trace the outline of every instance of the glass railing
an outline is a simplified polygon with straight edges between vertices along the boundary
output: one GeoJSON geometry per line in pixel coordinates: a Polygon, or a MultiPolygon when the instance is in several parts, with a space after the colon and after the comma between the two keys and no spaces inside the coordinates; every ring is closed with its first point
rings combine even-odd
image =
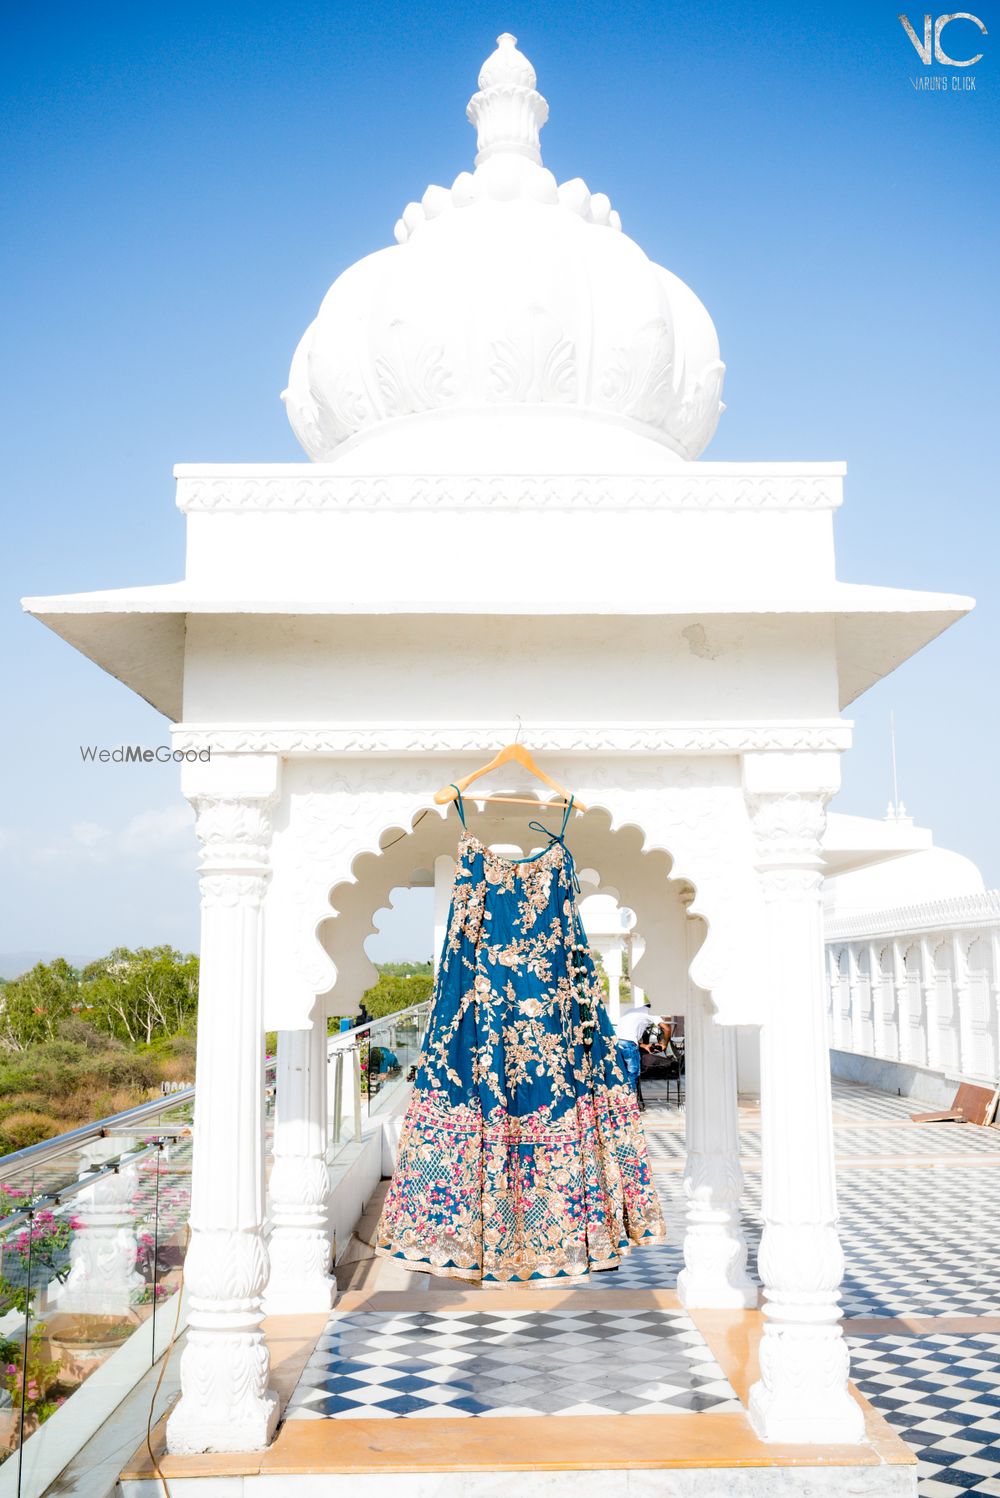
{"type": "Polygon", "coordinates": [[[0,1158],[0,1497],[37,1498],[161,1353],[175,1319],[188,1216],[193,1088],[0,1158]]]}
{"type": "MultiPolygon", "coordinates": [[[[189,1212],[194,1088],[188,1088],[0,1158],[0,1498],[39,1498],[167,1348],[177,1327],[189,1212]]],[[[332,1036],[328,1042],[329,1160],[363,1137],[370,1120],[403,1103],[416,1064],[430,1006],[428,1002],[332,1036]]],[[[265,1071],[265,1136],[269,1155],[276,1109],[276,1067],[270,1056],[265,1071]]]]}
{"type": "Polygon", "coordinates": [[[430,1010],[430,1001],[425,1002],[331,1036],[328,1047],[328,1158],[332,1163],[351,1144],[361,1140],[366,1122],[375,1116],[385,1116],[407,1093],[415,1072],[430,1010]]]}

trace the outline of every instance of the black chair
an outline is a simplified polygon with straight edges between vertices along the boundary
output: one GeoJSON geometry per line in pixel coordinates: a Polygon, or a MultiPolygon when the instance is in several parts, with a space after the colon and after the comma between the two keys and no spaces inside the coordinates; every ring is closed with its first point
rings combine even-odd
{"type": "Polygon", "coordinates": [[[667,1099],[669,1104],[671,1081],[676,1085],[678,1109],[681,1105],[684,1070],[684,1044],[671,1039],[666,1047],[642,1052],[638,1093],[640,1104],[644,1106],[641,1088],[643,1078],[662,1080],[667,1081],[667,1099]]]}

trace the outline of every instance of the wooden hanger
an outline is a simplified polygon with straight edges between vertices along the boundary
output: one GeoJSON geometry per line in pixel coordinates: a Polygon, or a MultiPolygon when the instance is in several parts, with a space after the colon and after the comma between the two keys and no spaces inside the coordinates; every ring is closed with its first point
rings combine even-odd
{"type": "MultiPolygon", "coordinates": [[[[572,804],[575,810],[584,812],[588,809],[553,779],[540,769],[530,752],[521,744],[515,742],[504,746],[492,760],[455,783],[442,787],[433,797],[437,804],[445,805],[456,800],[456,784],[459,792],[464,793],[474,782],[496,769],[512,761],[517,763],[559,795],[564,805],[572,804]]],[[[486,796],[472,798],[486,802],[529,805],[541,809],[545,804],[532,799],[512,796],[486,796]]]]}

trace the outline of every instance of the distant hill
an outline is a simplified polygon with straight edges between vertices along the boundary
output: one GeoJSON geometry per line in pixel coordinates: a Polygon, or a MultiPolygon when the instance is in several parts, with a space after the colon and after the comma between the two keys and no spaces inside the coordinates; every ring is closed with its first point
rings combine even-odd
{"type": "Polygon", "coordinates": [[[65,952],[28,950],[12,952],[0,952],[0,978],[9,979],[18,977],[40,963],[50,963],[60,956],[64,956],[72,967],[82,968],[95,959],[92,955],[82,955],[65,952]]]}

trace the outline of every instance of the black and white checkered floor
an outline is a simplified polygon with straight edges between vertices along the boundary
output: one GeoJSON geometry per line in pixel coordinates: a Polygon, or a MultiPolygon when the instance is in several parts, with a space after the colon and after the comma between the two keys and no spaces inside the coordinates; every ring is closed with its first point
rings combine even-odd
{"type": "MultiPolygon", "coordinates": [[[[1000,1334],[993,1328],[963,1332],[851,1333],[851,1317],[1000,1316],[1000,1131],[909,1123],[910,1101],[834,1083],[841,1235],[846,1265],[842,1299],[856,1385],[919,1456],[919,1498],[955,1498],[966,1492],[1000,1497],[1000,1334]]],[[[572,1302],[556,1311],[503,1310],[500,1291],[491,1291],[484,1311],[335,1312],[286,1412],[293,1419],[711,1412],[741,1409],[734,1392],[691,1320],[680,1310],[572,1310],[572,1302]]],[[[638,1249],[614,1272],[593,1276],[590,1288],[632,1290],[672,1288],[681,1267],[684,1142],[679,1115],[657,1088],[648,1088],[647,1138],[670,1234],[668,1242],[638,1249]]],[[[744,1167],[743,1221],[752,1273],[761,1232],[758,1119],[749,1113],[740,1134],[744,1167]]]]}
{"type": "Polygon", "coordinates": [[[288,1407],[287,1418],[457,1417],[534,1415],[679,1414],[703,1411],[740,1411],[739,1401],[696,1328],[684,1312],[658,1309],[611,1311],[435,1311],[334,1313],[288,1407]]]}
{"type": "Polygon", "coordinates": [[[954,1498],[964,1492],[1000,1496],[1000,1334],[942,1334],[849,1337],[853,1378],[864,1394],[917,1453],[920,1498],[954,1498]]]}
{"type": "MultiPolygon", "coordinates": [[[[910,1125],[912,1102],[847,1084],[834,1083],[834,1112],[851,1123],[836,1130],[837,1156],[844,1164],[838,1175],[839,1227],[845,1258],[842,1305],[845,1316],[1000,1315],[1000,1235],[994,1229],[1000,1217],[1000,1131],[940,1124],[910,1125]],[[855,1158],[887,1157],[901,1161],[946,1158],[942,1165],[850,1165],[855,1158]]],[[[636,1250],[615,1273],[600,1276],[600,1288],[633,1289],[671,1287],[683,1265],[679,1234],[684,1208],[682,1174],[664,1167],[684,1165],[684,1133],[655,1127],[669,1111],[660,1095],[649,1097],[647,1137],[660,1197],[671,1230],[667,1242],[636,1250]]],[[[761,1233],[759,1157],[759,1129],[755,1122],[741,1129],[741,1151],[745,1172],[742,1216],[752,1273],[761,1233]]]]}

